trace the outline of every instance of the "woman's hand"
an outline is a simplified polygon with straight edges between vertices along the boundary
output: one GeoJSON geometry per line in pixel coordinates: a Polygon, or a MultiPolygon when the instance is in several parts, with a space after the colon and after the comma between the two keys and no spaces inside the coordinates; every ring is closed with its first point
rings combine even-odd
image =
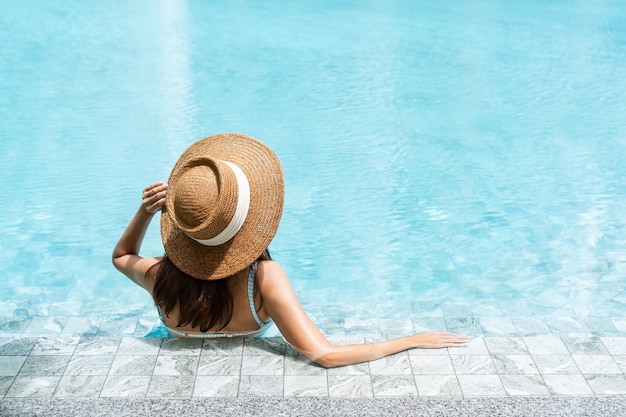
{"type": "Polygon", "coordinates": [[[168,185],[162,182],[158,182],[147,186],[144,188],[142,196],[142,206],[148,213],[153,214],[160,210],[165,203],[166,194],[168,185]]]}
{"type": "Polygon", "coordinates": [[[410,336],[413,340],[415,348],[431,348],[460,347],[472,340],[467,336],[453,333],[443,332],[424,332],[410,336]]]}

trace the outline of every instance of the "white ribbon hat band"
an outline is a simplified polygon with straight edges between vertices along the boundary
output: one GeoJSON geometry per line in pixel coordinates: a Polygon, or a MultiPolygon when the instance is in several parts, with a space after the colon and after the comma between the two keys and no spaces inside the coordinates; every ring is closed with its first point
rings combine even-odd
{"type": "Polygon", "coordinates": [[[190,236],[193,239],[199,243],[206,246],[218,246],[227,242],[235,236],[241,228],[247,216],[250,204],[250,188],[248,180],[244,172],[236,165],[230,162],[224,161],[232,170],[236,178],[238,189],[238,198],[236,210],[230,223],[224,230],[214,237],[209,239],[197,239],[190,236]]]}

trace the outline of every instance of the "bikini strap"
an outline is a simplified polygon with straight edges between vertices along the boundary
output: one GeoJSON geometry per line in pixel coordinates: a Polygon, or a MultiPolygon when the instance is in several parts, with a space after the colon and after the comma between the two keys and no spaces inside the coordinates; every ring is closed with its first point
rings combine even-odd
{"type": "Polygon", "coordinates": [[[263,326],[265,323],[259,319],[255,306],[254,301],[254,284],[257,266],[258,261],[255,261],[251,266],[251,267],[248,279],[248,298],[252,314],[259,327],[263,326]]]}

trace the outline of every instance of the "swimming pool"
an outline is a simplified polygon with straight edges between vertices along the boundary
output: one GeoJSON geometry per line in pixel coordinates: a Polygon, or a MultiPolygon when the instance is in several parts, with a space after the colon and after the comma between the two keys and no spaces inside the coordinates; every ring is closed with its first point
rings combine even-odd
{"type": "MultiPolygon", "coordinates": [[[[471,332],[505,331],[508,325],[531,332],[626,332],[626,163],[626,27],[626,7],[618,1],[554,2],[526,1],[418,2],[273,2],[269,3],[177,1],[104,3],[6,2],[0,5],[0,115],[0,191],[4,197],[0,210],[0,277],[0,333],[147,333],[157,318],[149,298],[110,265],[111,250],[138,205],[142,186],[166,178],[178,155],[195,140],[222,131],[244,132],[269,144],[282,159],[286,177],[286,212],[271,251],[285,267],[306,309],[328,333],[341,321],[343,328],[366,326],[370,319],[420,320],[424,324],[471,332]]],[[[162,254],[157,226],[150,229],[143,253],[162,254]]]]}

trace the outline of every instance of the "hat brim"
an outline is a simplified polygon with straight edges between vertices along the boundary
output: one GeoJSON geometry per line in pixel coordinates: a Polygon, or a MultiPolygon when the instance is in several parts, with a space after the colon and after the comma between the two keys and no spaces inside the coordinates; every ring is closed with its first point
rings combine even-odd
{"type": "Polygon", "coordinates": [[[199,140],[188,148],[180,157],[172,170],[168,183],[168,193],[176,187],[181,172],[178,168],[185,165],[190,159],[207,156],[236,164],[244,171],[250,185],[250,205],[247,216],[239,232],[227,242],[218,246],[206,246],[192,239],[179,229],[170,217],[171,207],[171,200],[167,200],[161,214],[161,235],[166,254],[178,269],[195,278],[207,280],[219,279],[231,276],[252,264],[268,246],[276,233],[282,213],[284,201],[284,180],[280,160],[268,146],[257,140],[246,135],[235,133],[222,133],[199,140]]]}

